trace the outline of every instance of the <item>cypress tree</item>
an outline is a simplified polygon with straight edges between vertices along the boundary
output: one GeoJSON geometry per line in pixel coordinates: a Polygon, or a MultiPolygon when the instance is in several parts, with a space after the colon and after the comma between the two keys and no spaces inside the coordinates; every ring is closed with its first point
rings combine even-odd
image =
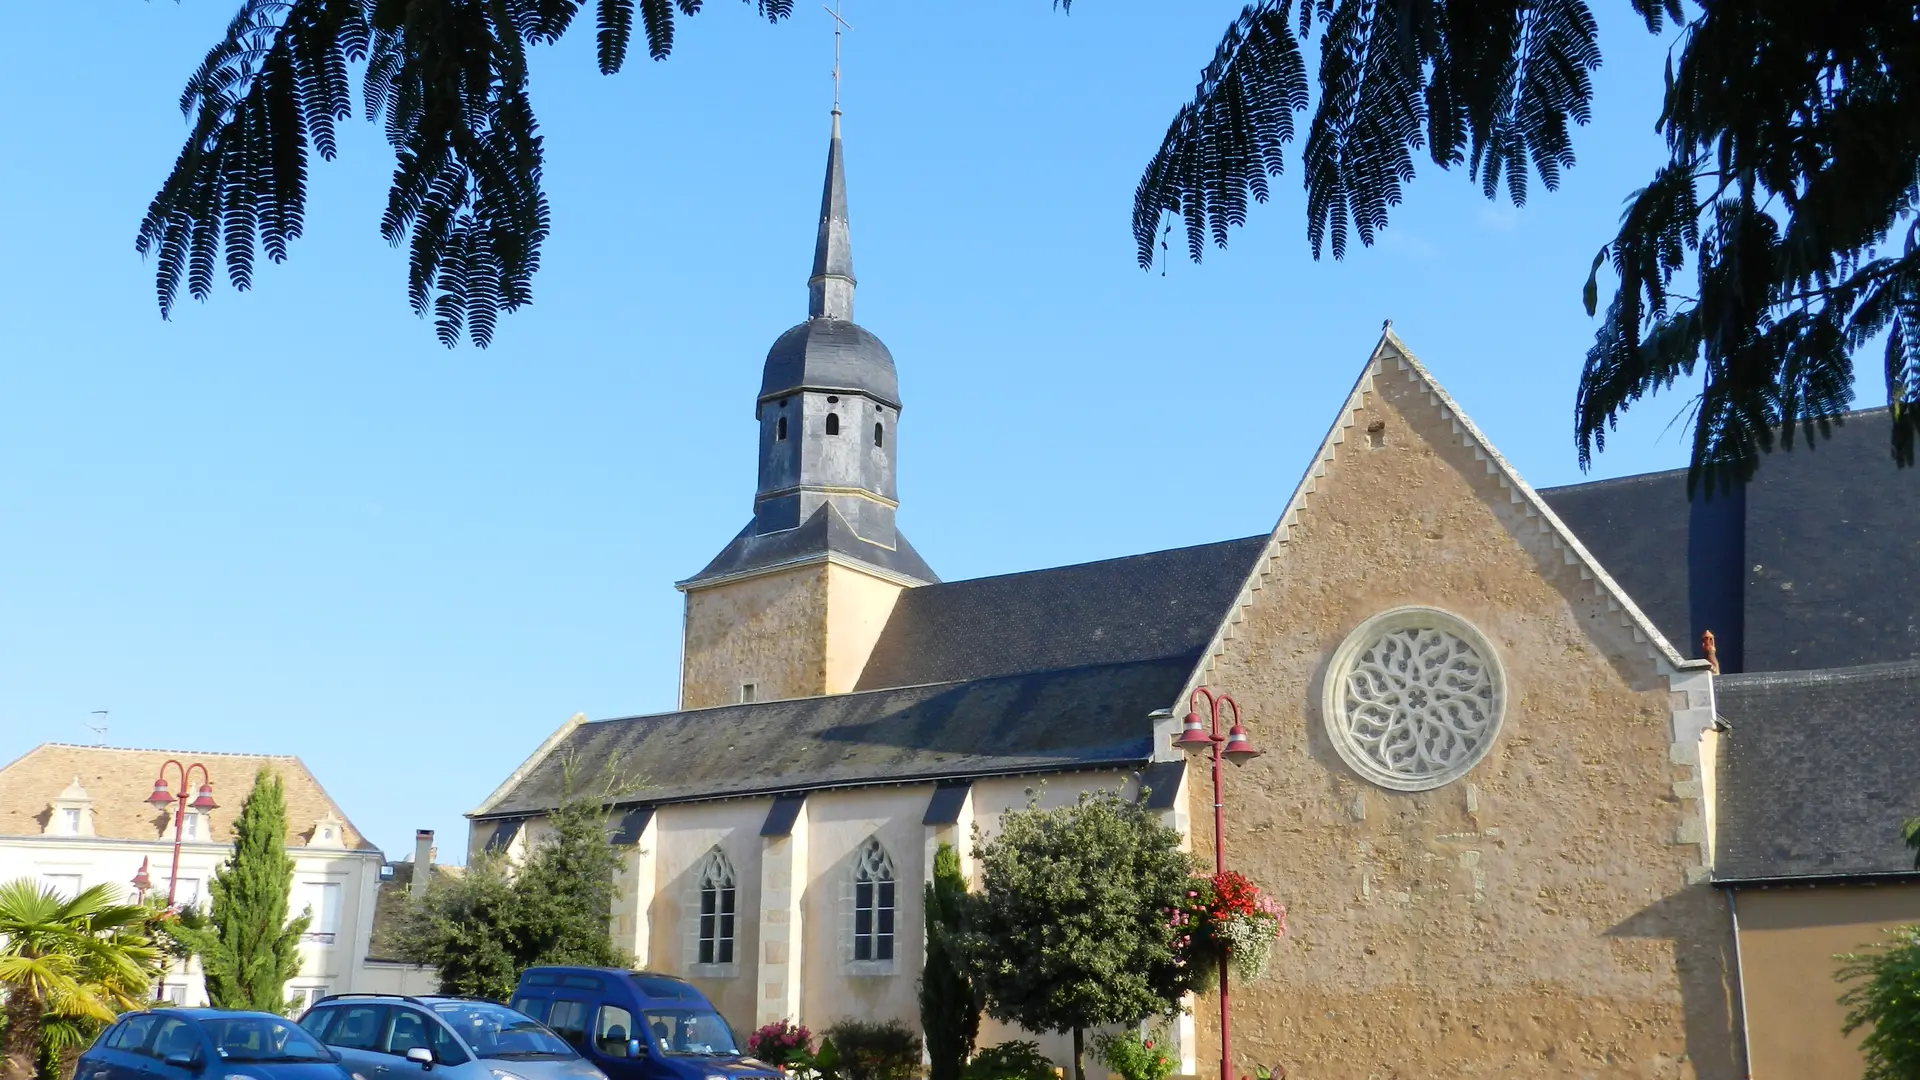
{"type": "Polygon", "coordinates": [[[929,1080],[958,1080],[976,1045],[983,1005],[982,995],[965,970],[961,937],[967,925],[968,890],[955,847],[942,842],[935,853],[933,881],[925,886],[926,958],[919,989],[919,1002],[929,1061],[929,1080]]]}
{"type": "Polygon", "coordinates": [[[217,871],[210,885],[211,911],[204,929],[177,931],[201,960],[210,1002],[216,1008],[286,1012],[285,983],[300,970],[299,942],[310,922],[309,913],[287,918],[295,864],[285,851],[286,815],[283,782],[267,768],[262,767],[234,825],[234,853],[217,871]]]}

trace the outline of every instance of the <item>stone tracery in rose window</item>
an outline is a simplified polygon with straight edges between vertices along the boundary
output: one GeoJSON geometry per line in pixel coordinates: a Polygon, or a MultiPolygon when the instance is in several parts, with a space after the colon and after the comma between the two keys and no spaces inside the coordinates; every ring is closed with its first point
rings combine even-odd
{"type": "Polygon", "coordinates": [[[1338,650],[1329,674],[1325,707],[1329,735],[1342,758],[1367,780],[1397,790],[1420,790],[1442,786],[1470,770],[1488,752],[1500,726],[1504,702],[1504,678],[1491,646],[1475,629],[1448,613],[1427,608],[1405,608],[1374,617],[1357,629],[1338,650]]]}

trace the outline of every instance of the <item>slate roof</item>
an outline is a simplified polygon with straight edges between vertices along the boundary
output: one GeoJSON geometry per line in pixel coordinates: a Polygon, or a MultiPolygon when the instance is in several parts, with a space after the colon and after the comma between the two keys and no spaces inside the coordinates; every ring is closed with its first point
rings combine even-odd
{"type": "Polygon", "coordinates": [[[897,410],[900,406],[896,367],[890,351],[874,334],[853,322],[818,316],[786,330],[772,346],[765,360],[759,401],[806,389],[866,394],[897,410]]]}
{"type": "Polygon", "coordinates": [[[1196,661],[1246,581],[1268,538],[1265,534],[1230,541],[1008,575],[939,584],[908,590],[900,596],[859,680],[858,690],[957,681],[1063,668],[1175,658],[1196,661]]]}
{"type": "Polygon", "coordinates": [[[1175,659],[1110,665],[607,720],[581,724],[482,816],[495,818],[534,815],[560,803],[566,762],[575,764],[577,789],[594,790],[612,782],[624,803],[660,803],[875,783],[902,782],[1144,764],[1151,754],[1152,712],[1171,706],[1192,670],[1189,660],[1175,659]]]}
{"type": "Polygon", "coordinates": [[[1725,613],[1707,615],[1694,608],[1712,588],[1688,558],[1732,558],[1737,579],[1727,584],[1741,623],[1730,669],[1748,672],[1823,669],[1920,658],[1920,469],[1896,469],[1888,452],[1886,408],[1850,412],[1829,438],[1768,455],[1734,507],[1688,504],[1684,471],[1654,473],[1539,492],[1666,636],[1690,654],[1697,652],[1697,630],[1719,627],[1725,613]]]}
{"type": "Polygon", "coordinates": [[[1829,439],[1766,458],[1747,493],[1746,563],[1748,567],[1745,669],[1749,671],[1826,668],[1920,658],[1920,470],[1896,468],[1890,456],[1886,408],[1853,412],[1829,439]]]}
{"type": "Polygon", "coordinates": [[[1914,853],[1902,842],[1901,822],[1920,813],[1920,786],[1912,767],[1920,758],[1920,661],[1904,661],[1834,670],[1728,675],[1716,679],[1717,712],[1732,726],[1721,742],[1715,880],[1731,882],[1914,874],[1914,853]]]}
{"type": "Polygon", "coordinates": [[[1690,627],[1688,558],[1689,507],[1685,486],[1686,470],[1673,470],[1541,490],[1539,494],[1668,639],[1689,656],[1698,653],[1690,627]]]}
{"type": "Polygon", "coordinates": [[[938,582],[938,577],[903,535],[896,531],[896,547],[886,548],[859,537],[832,503],[823,503],[799,528],[757,534],[751,521],[706,567],[680,585],[759,570],[770,570],[789,563],[798,564],[830,553],[853,559],[919,582],[938,582]]]}

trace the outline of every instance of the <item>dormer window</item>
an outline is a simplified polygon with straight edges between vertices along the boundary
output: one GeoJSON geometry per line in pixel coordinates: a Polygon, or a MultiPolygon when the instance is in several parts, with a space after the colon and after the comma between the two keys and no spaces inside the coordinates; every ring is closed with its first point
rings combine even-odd
{"type": "Polygon", "coordinates": [[[825,425],[825,433],[830,436],[837,436],[840,432],[840,422],[837,413],[829,413],[826,418],[825,425]]]}
{"type": "Polygon", "coordinates": [[[91,799],[77,775],[73,781],[52,800],[43,833],[50,836],[79,837],[94,835],[91,799]]]}

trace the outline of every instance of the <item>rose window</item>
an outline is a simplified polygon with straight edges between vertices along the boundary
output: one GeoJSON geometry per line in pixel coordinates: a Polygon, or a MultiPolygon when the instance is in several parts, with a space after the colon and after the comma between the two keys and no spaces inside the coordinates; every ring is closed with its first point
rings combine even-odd
{"type": "Polygon", "coordinates": [[[1439,787],[1463,775],[1488,753],[1500,725],[1504,704],[1504,678],[1491,645],[1473,627],[1447,612],[1426,608],[1402,608],[1373,617],[1356,629],[1336,652],[1328,674],[1323,712],[1331,742],[1347,764],[1370,782],[1396,790],[1423,790],[1439,787]]]}

